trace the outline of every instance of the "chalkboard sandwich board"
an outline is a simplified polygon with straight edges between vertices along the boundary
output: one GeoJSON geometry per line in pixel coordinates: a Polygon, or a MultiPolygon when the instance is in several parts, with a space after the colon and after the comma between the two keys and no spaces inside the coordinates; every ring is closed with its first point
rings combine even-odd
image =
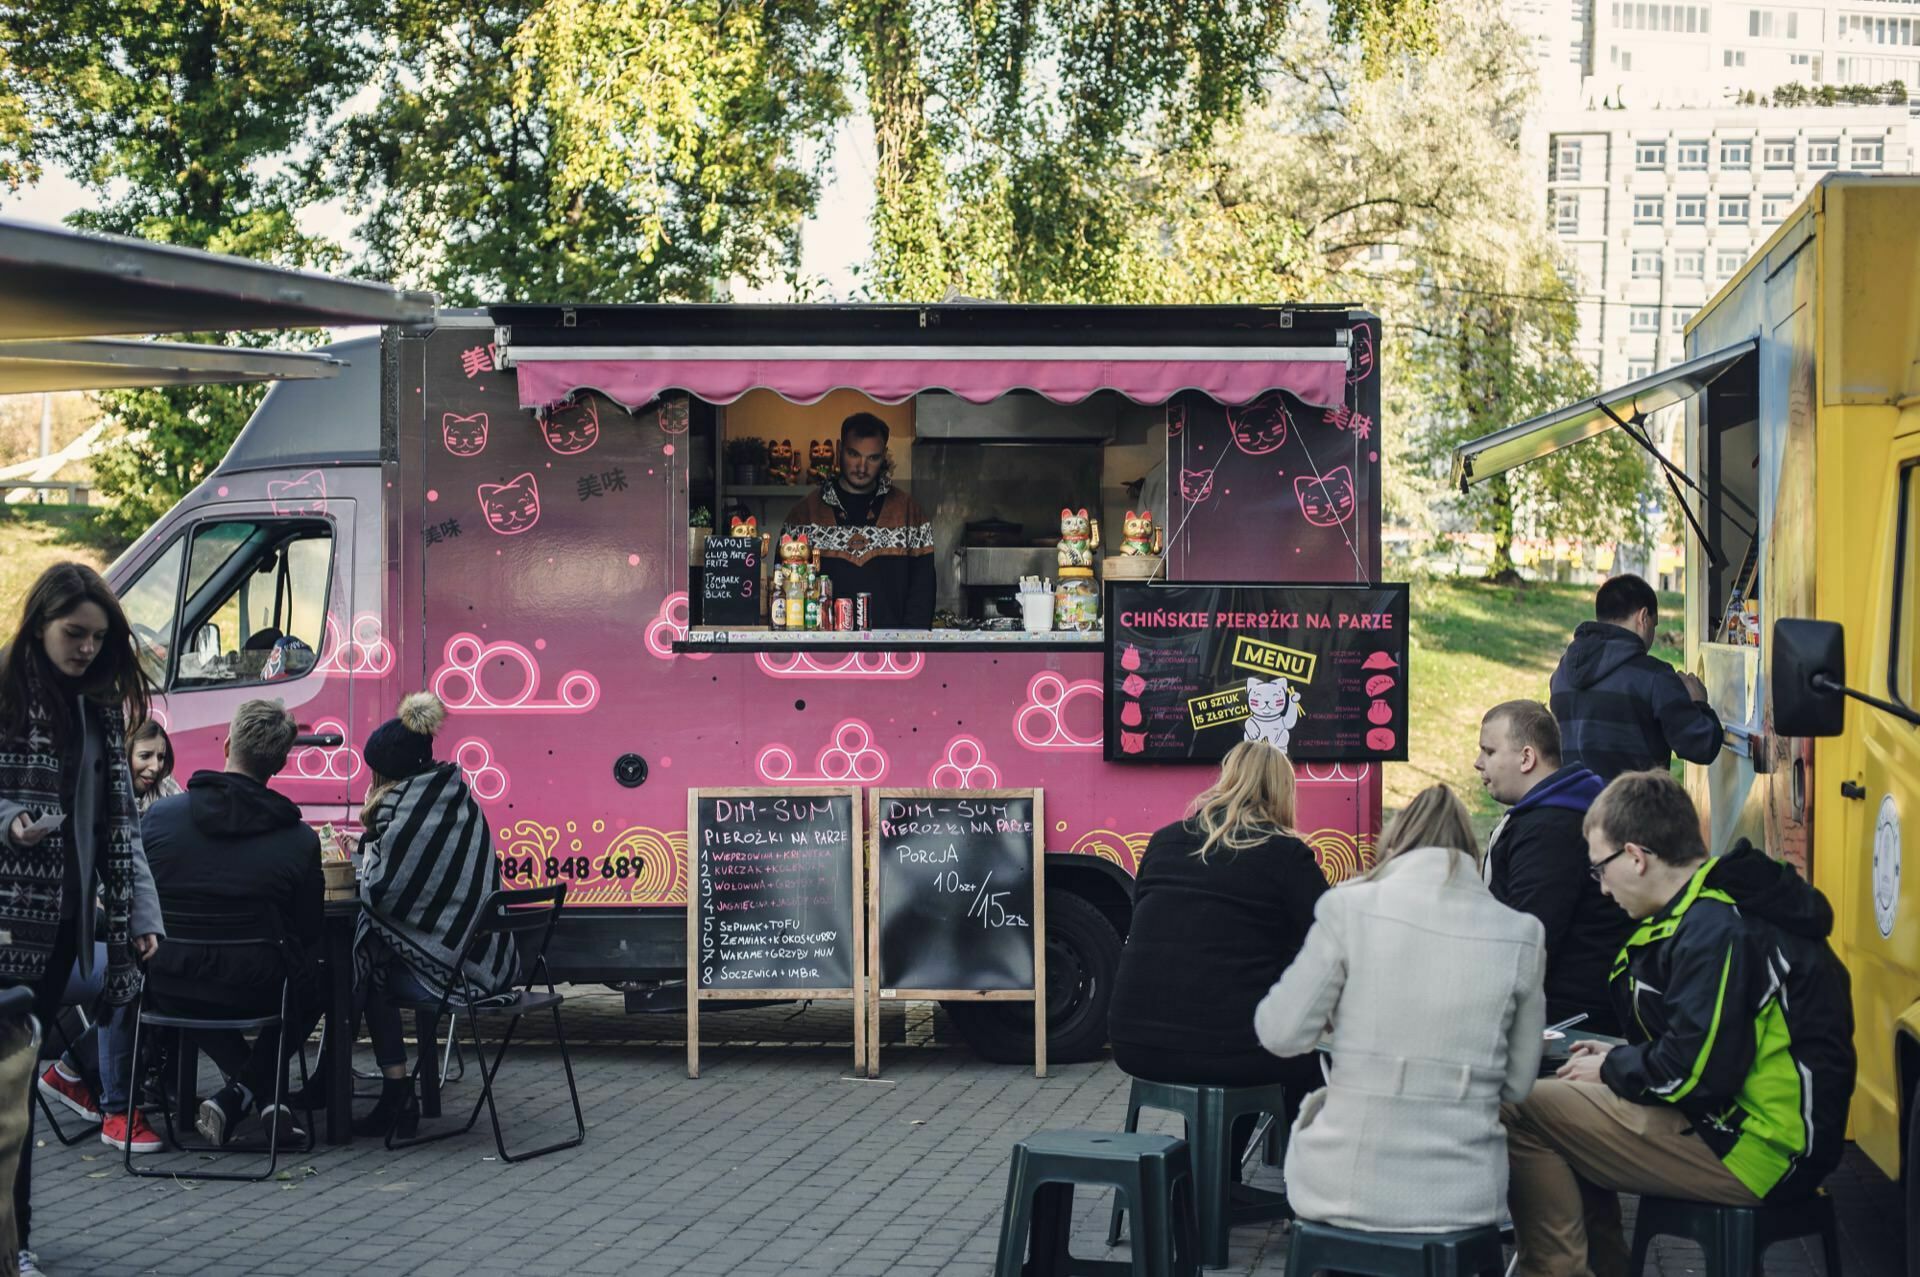
{"type": "Polygon", "coordinates": [[[1319,584],[1158,584],[1112,580],[1107,585],[1104,755],[1112,762],[1214,761],[1243,740],[1264,739],[1297,761],[1403,761],[1407,758],[1409,619],[1408,587],[1401,584],[1334,586],[1319,584]]]}
{"type": "Polygon", "coordinates": [[[869,920],[867,930],[872,1023],[867,1035],[869,1076],[877,1076],[879,1009],[881,999],[1018,1001],[1033,1002],[1036,1076],[1045,1076],[1044,816],[1042,791],[1029,789],[986,790],[878,789],[869,791],[869,920]]]}
{"type": "Polygon", "coordinates": [[[724,788],[688,790],[690,889],[687,913],[688,1077],[699,1077],[699,1004],[703,999],[848,1000],[855,1010],[855,1072],[866,1067],[866,986],[863,962],[866,915],[861,871],[863,817],[856,789],[848,787],[760,789],[724,788]]]}
{"type": "Polygon", "coordinates": [[[759,625],[761,612],[761,540],[757,537],[731,537],[711,536],[704,542],[701,596],[701,624],[715,627],[753,627],[759,625]]]}

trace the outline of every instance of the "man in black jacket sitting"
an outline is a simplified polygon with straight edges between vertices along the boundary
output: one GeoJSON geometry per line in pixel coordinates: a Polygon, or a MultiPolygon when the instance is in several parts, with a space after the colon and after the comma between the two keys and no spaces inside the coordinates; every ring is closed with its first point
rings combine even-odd
{"type": "MultiPolygon", "coordinates": [[[[298,806],[265,784],[284,767],[298,728],[280,701],[250,700],[239,705],[231,724],[225,770],[196,772],[183,793],[158,801],[142,821],[145,847],[163,909],[184,899],[257,902],[271,906],[283,941],[279,952],[256,946],[215,948],[187,943],[163,946],[148,967],[148,1003],[158,1011],[215,1018],[246,1018],[280,1012],[280,991],[289,960],[295,965],[295,979],[286,1045],[290,1053],[313,1018],[304,1008],[318,1006],[308,958],[322,942],[324,886],[318,837],[302,820],[298,806]]],[[[280,1127],[281,1140],[301,1138],[286,1107],[271,1105],[276,1073],[283,1065],[271,1029],[249,1047],[240,1032],[202,1033],[197,1038],[229,1083],[201,1105],[195,1125],[204,1137],[225,1143],[240,1120],[252,1111],[280,1127]]]]}
{"type": "Polygon", "coordinates": [[[1586,1013],[1583,1030],[1614,1035],[1620,1030],[1607,992],[1611,966],[1631,929],[1631,919],[1598,888],[1588,871],[1583,819],[1604,786],[1600,778],[1584,766],[1562,766],[1560,732],[1546,705],[1519,699],[1496,706],[1483,717],[1475,765],[1491,797],[1509,808],[1490,838],[1486,865],[1489,890],[1503,905],[1535,915],[1544,925],[1547,954],[1545,985],[1549,1023],[1586,1013]]]}

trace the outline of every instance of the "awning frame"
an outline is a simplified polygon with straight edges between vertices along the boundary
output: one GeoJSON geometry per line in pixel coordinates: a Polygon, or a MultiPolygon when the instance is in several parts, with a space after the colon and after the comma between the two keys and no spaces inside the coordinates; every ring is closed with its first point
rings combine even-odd
{"type": "Polygon", "coordinates": [[[108,338],[0,342],[0,394],[37,393],[213,384],[265,384],[276,381],[331,378],[340,370],[341,362],[324,353],[108,338]]]}

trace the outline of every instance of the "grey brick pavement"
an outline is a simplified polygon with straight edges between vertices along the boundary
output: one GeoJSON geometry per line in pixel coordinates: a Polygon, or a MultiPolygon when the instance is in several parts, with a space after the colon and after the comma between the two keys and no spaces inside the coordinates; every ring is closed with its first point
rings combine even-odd
{"type": "MultiPolygon", "coordinates": [[[[582,990],[567,1019],[589,1130],[584,1146],[517,1166],[497,1162],[485,1122],[469,1137],[389,1155],[376,1140],[293,1159],[289,1181],[259,1184],[129,1180],[115,1152],[95,1143],[36,1149],[35,1247],[50,1273],[473,1274],[985,1274],[991,1272],[1010,1143],[1047,1127],[1117,1128],[1124,1113],[1126,1079],[1110,1064],[1059,1066],[1043,1081],[1015,1068],[985,1065],[952,1041],[944,1019],[931,1007],[888,1007],[882,1081],[850,1079],[850,1016],[844,1004],[703,1015],[703,1078],[686,1079],[681,1018],[623,1016],[618,997],[582,990]]],[[[1831,1184],[1842,1210],[1847,1277],[1898,1277],[1902,1255],[1899,1191],[1854,1152],[1831,1184]]],[[[500,1083],[511,1107],[509,1138],[543,1139],[569,1119],[555,1051],[538,1044],[510,1055],[500,1083]]],[[[1283,1274],[1287,1234],[1278,1226],[1236,1230],[1230,1273],[1283,1274]]],[[[1100,1256],[1108,1199],[1090,1194],[1077,1203],[1076,1250],[1100,1256]]],[[[1771,1252],[1769,1274],[1813,1277],[1819,1259],[1796,1245],[1771,1252]]],[[[1700,1270],[1699,1251],[1675,1242],[1657,1251],[1663,1277],[1700,1270]]],[[[449,1114],[475,1092],[471,1081],[449,1087],[449,1114]]]]}

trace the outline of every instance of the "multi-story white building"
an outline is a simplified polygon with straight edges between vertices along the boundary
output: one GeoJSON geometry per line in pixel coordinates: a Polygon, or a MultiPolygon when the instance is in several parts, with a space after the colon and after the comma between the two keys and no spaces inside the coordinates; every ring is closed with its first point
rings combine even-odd
{"type": "Polygon", "coordinates": [[[1859,97],[1899,80],[1906,91],[1920,94],[1920,0],[1821,0],[1792,4],[1686,0],[1506,0],[1509,16],[1530,38],[1540,75],[1540,108],[1527,137],[1551,225],[1570,251],[1582,296],[1580,341],[1603,383],[1616,383],[1678,360],[1684,323],[1827,171],[1910,171],[1912,114],[1895,93],[1874,92],[1872,104],[1765,106],[1782,86],[1799,83],[1816,103],[1823,89],[1859,97]]]}
{"type": "Polygon", "coordinates": [[[1581,344],[1604,384],[1619,383],[1680,360],[1683,324],[1745,261],[1824,174],[1836,171],[1908,171],[1910,160],[1908,107],[1863,106],[1814,108],[1586,109],[1547,115],[1547,211],[1578,272],[1581,294],[1581,344]]]}

